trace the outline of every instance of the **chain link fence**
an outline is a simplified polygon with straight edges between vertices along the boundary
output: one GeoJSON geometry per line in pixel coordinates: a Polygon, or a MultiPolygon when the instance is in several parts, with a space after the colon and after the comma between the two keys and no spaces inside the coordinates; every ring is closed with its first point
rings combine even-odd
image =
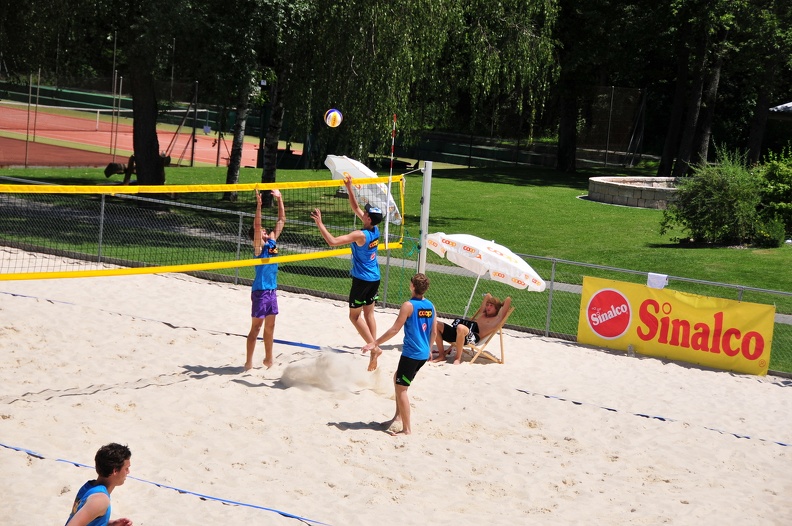
{"type": "MultiPolygon", "coordinates": [[[[0,245],[6,247],[0,262],[0,275],[38,271],[59,271],[67,275],[74,263],[54,263],[64,267],[30,268],[29,259],[13,256],[15,250],[66,257],[80,262],[79,268],[109,264],[130,267],[238,260],[249,258],[250,246],[247,230],[252,221],[251,203],[227,203],[229,209],[219,208],[218,199],[204,205],[131,196],[106,200],[104,196],[45,195],[25,197],[24,206],[18,206],[20,197],[13,194],[0,194],[0,245]],[[140,251],[139,246],[153,247],[152,251],[140,251]]],[[[483,278],[477,283],[476,276],[429,251],[426,272],[432,282],[427,296],[435,303],[440,318],[451,319],[476,312],[485,292],[500,298],[510,296],[515,309],[506,328],[576,342],[583,276],[646,284],[647,273],[524,254],[520,254],[548,283],[543,293],[520,290],[483,278]]],[[[775,305],[776,313],[770,368],[774,372],[792,373],[792,293],[775,291],[669,276],[669,289],[713,297],[775,305]]],[[[279,289],[345,301],[351,285],[349,256],[337,256],[280,264],[279,289]]],[[[380,289],[381,307],[396,308],[409,297],[409,279],[417,271],[420,249],[417,234],[407,231],[402,248],[386,250],[384,243],[379,247],[382,282],[380,289]]],[[[280,256],[326,248],[309,216],[310,202],[302,211],[297,203],[291,207],[287,226],[279,240],[280,256]]],[[[243,285],[251,284],[254,272],[252,266],[190,273],[198,277],[243,285]]],[[[344,234],[355,225],[331,226],[344,234]]],[[[344,198],[341,203],[346,209],[337,215],[350,216],[344,198]]],[[[275,220],[265,212],[264,222],[275,220]]]]}

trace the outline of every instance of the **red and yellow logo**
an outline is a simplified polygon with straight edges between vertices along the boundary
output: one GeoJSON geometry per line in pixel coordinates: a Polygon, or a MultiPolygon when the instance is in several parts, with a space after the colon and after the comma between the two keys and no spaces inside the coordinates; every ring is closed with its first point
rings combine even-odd
{"type": "Polygon", "coordinates": [[[637,353],[693,363],[709,367],[744,373],[764,375],[768,370],[774,325],[775,306],[750,303],[696,295],[665,289],[657,289],[631,283],[584,277],[577,338],[579,342],[619,350],[626,350],[631,346],[637,353]]]}
{"type": "Polygon", "coordinates": [[[604,339],[614,339],[623,335],[629,328],[632,316],[632,312],[629,302],[625,296],[617,290],[611,289],[603,289],[592,295],[586,310],[586,319],[592,332],[604,339]]]}

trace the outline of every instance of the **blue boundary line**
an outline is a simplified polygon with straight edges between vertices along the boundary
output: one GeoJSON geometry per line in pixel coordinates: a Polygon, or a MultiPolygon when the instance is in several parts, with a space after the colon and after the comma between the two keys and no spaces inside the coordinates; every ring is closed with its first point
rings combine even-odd
{"type": "MultiPolygon", "coordinates": [[[[568,402],[580,406],[591,406],[613,412],[620,412],[619,410],[594,404],[567,399],[557,396],[539,393],[535,393],[521,389],[517,389],[518,392],[534,396],[538,396],[553,400],[568,402]]],[[[705,426],[701,426],[705,429],[723,434],[728,434],[737,438],[748,439],[753,439],[776,444],[781,446],[790,447],[792,444],[760,438],[755,438],[748,435],[743,435],[705,426]]],[[[667,422],[677,422],[677,420],[661,416],[651,415],[640,413],[625,413],[635,416],[667,422]]]]}
{"type": "MultiPolygon", "coordinates": [[[[199,493],[131,476],[128,478],[161,488],[173,490],[181,494],[185,494],[195,496],[205,500],[216,501],[225,504],[272,512],[276,513],[284,517],[293,519],[322,526],[329,526],[328,524],[316,520],[310,519],[272,508],[253,504],[245,503],[199,493]]],[[[62,459],[52,459],[28,449],[0,443],[0,447],[2,447],[16,451],[25,453],[36,458],[46,460],[52,460],[73,465],[82,468],[94,469],[95,467],[68,460],[62,459]]]]}
{"type": "MultiPolygon", "coordinates": [[[[117,315],[126,316],[141,320],[161,323],[173,329],[184,329],[201,330],[207,332],[241,337],[245,337],[248,335],[213,329],[200,329],[196,327],[176,325],[165,321],[154,318],[149,318],[136,315],[98,308],[98,310],[117,315]]],[[[321,346],[286,340],[274,339],[274,343],[285,345],[300,347],[316,350],[328,349],[338,353],[348,353],[355,354],[351,351],[321,346]]],[[[0,291],[0,294],[4,294],[12,296],[32,299],[36,299],[60,304],[77,306],[77,304],[72,302],[51,299],[11,292],[4,291],[0,291]]],[[[256,340],[263,341],[263,337],[258,337],[256,340]]]]}
{"type": "MultiPolygon", "coordinates": [[[[285,517],[323,526],[330,526],[325,523],[311,519],[306,518],[275,509],[253,504],[245,503],[199,493],[131,476],[128,478],[144,483],[198,497],[205,500],[212,500],[226,504],[252,508],[260,510],[273,512],[285,517]]],[[[114,314],[123,315],[154,322],[162,323],[174,329],[197,329],[194,327],[178,326],[156,319],[110,311],[105,311],[114,314]]],[[[22,452],[39,459],[52,460],[40,454],[28,449],[0,443],[0,447],[22,452]]],[[[285,340],[274,339],[275,343],[306,348],[316,350],[323,350],[321,346],[285,340]]],[[[43,299],[50,302],[71,305],[76,305],[75,303],[32,296],[4,291],[0,291],[0,293],[20,297],[35,299],[43,299]]],[[[76,462],[63,459],[55,459],[55,461],[67,463],[79,467],[94,469],[93,467],[76,462]]],[[[246,335],[209,329],[201,329],[210,332],[244,337],[246,335]]],[[[327,347],[333,352],[351,352],[342,350],[327,347]]]]}

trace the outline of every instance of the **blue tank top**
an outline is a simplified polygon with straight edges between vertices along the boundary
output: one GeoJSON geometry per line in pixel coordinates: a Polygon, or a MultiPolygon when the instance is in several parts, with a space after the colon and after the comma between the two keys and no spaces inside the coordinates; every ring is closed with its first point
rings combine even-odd
{"type": "MultiPolygon", "coordinates": [[[[75,498],[72,510],[66,523],[68,523],[77,512],[83,507],[90,496],[97,493],[105,493],[110,499],[110,495],[104,485],[98,484],[96,480],[92,480],[85,483],[78,492],[75,498]]],[[[108,526],[111,514],[111,507],[109,504],[106,513],[102,516],[96,518],[88,523],[87,526],[108,526]]]]}
{"type": "Polygon", "coordinates": [[[432,303],[427,298],[421,299],[413,298],[409,300],[413,307],[413,312],[407,319],[404,326],[404,338],[402,355],[408,358],[419,360],[429,360],[432,339],[433,339],[432,329],[435,317],[435,309],[432,303]]]}
{"type": "Polygon", "coordinates": [[[379,240],[379,230],[376,225],[370,230],[362,230],[365,236],[365,244],[359,247],[356,242],[351,244],[352,258],[352,264],[351,275],[356,278],[366,281],[376,281],[380,280],[380,271],[377,256],[377,251],[379,240]]]}
{"type": "MultiPolygon", "coordinates": [[[[255,272],[255,277],[252,286],[252,290],[272,290],[277,289],[277,280],[278,264],[263,264],[254,266],[255,272]]],[[[262,247],[261,253],[256,258],[268,258],[278,256],[278,250],[276,245],[276,241],[272,239],[268,239],[262,247]]]]}

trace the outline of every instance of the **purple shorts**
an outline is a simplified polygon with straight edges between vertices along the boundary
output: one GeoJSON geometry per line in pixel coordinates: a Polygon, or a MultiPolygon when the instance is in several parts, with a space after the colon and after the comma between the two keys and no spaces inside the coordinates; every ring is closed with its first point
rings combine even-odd
{"type": "Polygon", "coordinates": [[[276,292],[275,288],[268,290],[253,290],[251,294],[252,307],[251,314],[252,318],[264,318],[270,315],[276,315],[279,313],[276,292]]]}

